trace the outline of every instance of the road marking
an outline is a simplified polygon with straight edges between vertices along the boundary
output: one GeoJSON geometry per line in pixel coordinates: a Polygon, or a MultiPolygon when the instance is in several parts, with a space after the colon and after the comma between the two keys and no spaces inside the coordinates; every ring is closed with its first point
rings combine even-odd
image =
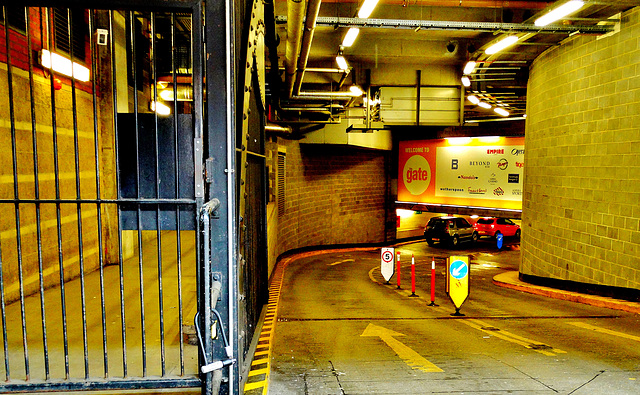
{"type": "Polygon", "coordinates": [[[413,369],[420,370],[424,372],[442,372],[444,371],[398,340],[393,337],[398,336],[404,336],[406,335],[370,323],[361,335],[365,337],[379,337],[409,366],[413,369]]]}
{"type": "Polygon", "coordinates": [[[598,327],[588,324],[580,322],[569,322],[568,324],[589,330],[592,330],[596,332],[607,334],[632,340],[640,342],[640,337],[620,332],[610,330],[603,328],[598,327]]]}
{"type": "Polygon", "coordinates": [[[517,335],[501,329],[495,330],[489,330],[484,328],[492,328],[494,327],[482,321],[474,319],[464,319],[459,321],[475,329],[499,338],[522,346],[547,356],[555,356],[558,354],[563,354],[567,352],[565,351],[551,347],[543,343],[517,335]]]}
{"type": "Polygon", "coordinates": [[[353,259],[344,259],[346,260],[339,261],[332,263],[326,265],[331,266],[337,265],[342,263],[351,262],[355,262],[355,260],[353,259]]]}

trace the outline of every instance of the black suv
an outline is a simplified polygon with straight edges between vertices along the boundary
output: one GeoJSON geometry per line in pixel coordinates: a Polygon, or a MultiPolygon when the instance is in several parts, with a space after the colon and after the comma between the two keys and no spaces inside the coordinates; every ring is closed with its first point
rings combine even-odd
{"type": "Polygon", "coordinates": [[[478,240],[478,233],[466,219],[458,217],[435,217],[430,219],[425,228],[424,236],[428,244],[431,246],[437,241],[444,243],[448,243],[453,247],[457,247],[460,241],[467,240],[474,242],[478,240]]]}

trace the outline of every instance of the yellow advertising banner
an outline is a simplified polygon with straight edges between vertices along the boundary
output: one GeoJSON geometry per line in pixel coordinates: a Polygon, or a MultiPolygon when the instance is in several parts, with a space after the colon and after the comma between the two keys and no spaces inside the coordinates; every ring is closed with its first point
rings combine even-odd
{"type": "Polygon", "coordinates": [[[468,256],[450,256],[447,261],[446,291],[457,311],[466,300],[469,294],[469,281],[470,269],[468,256]]]}
{"type": "Polygon", "coordinates": [[[399,143],[398,202],[459,206],[522,210],[522,201],[524,158],[524,137],[485,137],[483,138],[456,138],[435,140],[403,141],[399,143]]]}

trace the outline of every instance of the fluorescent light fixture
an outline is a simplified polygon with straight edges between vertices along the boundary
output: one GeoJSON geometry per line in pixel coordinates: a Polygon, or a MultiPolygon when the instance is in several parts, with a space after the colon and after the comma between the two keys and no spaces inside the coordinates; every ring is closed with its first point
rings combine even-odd
{"type": "Polygon", "coordinates": [[[402,218],[407,218],[412,216],[415,215],[415,211],[411,210],[403,209],[396,209],[396,215],[401,217],[402,218]]]}
{"type": "Polygon", "coordinates": [[[467,75],[472,73],[476,65],[476,62],[474,61],[469,61],[465,66],[463,72],[463,74],[467,75]]]}
{"type": "Polygon", "coordinates": [[[519,40],[519,36],[508,36],[506,37],[495,44],[491,46],[485,50],[485,53],[489,55],[494,54],[514,44],[519,40]]]}
{"type": "Polygon", "coordinates": [[[484,137],[478,137],[478,139],[480,142],[487,143],[496,143],[500,141],[501,137],[499,136],[486,136],[484,137]]]}
{"type": "Polygon", "coordinates": [[[50,69],[56,72],[76,79],[80,81],[86,82],[90,80],[90,73],[89,69],[75,62],[73,62],[69,59],[56,53],[53,53],[45,49],[41,50],[41,57],[40,61],[42,66],[50,69]]]}
{"type": "Polygon", "coordinates": [[[352,85],[349,89],[352,94],[357,97],[362,96],[364,93],[358,86],[354,85],[352,85]]]}
{"type": "Polygon", "coordinates": [[[342,55],[338,55],[337,57],[336,55],[336,61],[338,65],[338,67],[342,70],[347,70],[349,66],[346,60],[342,55]]]}
{"type": "Polygon", "coordinates": [[[469,95],[467,98],[469,101],[476,105],[479,105],[477,104],[481,101],[474,95],[469,95]]]}
{"type": "Polygon", "coordinates": [[[342,45],[344,47],[351,47],[355,41],[359,33],[359,28],[351,27],[347,32],[343,40],[342,45]]]}
{"type": "Polygon", "coordinates": [[[379,0],[365,0],[358,12],[358,18],[367,18],[369,17],[376,6],[379,0]]]}
{"type": "Polygon", "coordinates": [[[472,141],[472,137],[456,137],[452,138],[446,138],[447,143],[451,145],[464,145],[468,144],[472,141]]]}
{"type": "Polygon", "coordinates": [[[463,76],[461,79],[462,84],[466,87],[470,87],[471,83],[470,79],[466,76],[463,76]]]}
{"type": "Polygon", "coordinates": [[[533,23],[537,26],[545,26],[575,12],[584,6],[584,1],[576,0],[571,0],[556,8],[539,18],[533,23]]]}
{"type": "Polygon", "coordinates": [[[509,112],[506,110],[502,108],[496,107],[493,111],[502,116],[509,116],[509,112]]]}
{"type": "Polygon", "coordinates": [[[161,91],[160,90],[159,97],[166,101],[173,101],[173,97],[174,97],[173,93],[173,89],[165,89],[161,91]]]}
{"type": "Polygon", "coordinates": [[[491,108],[491,105],[485,102],[479,102],[478,104],[479,106],[484,108],[489,109],[491,108]]]}
{"type": "Polygon", "coordinates": [[[170,115],[171,111],[170,107],[160,102],[151,101],[150,103],[150,107],[152,111],[154,111],[159,115],[170,115]]]}

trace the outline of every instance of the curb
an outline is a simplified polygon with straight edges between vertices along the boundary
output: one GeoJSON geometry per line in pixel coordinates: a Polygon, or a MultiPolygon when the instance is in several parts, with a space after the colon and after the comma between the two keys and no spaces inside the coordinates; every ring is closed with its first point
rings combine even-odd
{"type": "Polygon", "coordinates": [[[626,301],[608,297],[571,292],[548,287],[534,285],[521,281],[518,276],[519,271],[508,271],[492,277],[495,285],[520,291],[556,299],[564,300],[600,307],[624,311],[632,313],[640,314],[640,303],[626,301]]]}

